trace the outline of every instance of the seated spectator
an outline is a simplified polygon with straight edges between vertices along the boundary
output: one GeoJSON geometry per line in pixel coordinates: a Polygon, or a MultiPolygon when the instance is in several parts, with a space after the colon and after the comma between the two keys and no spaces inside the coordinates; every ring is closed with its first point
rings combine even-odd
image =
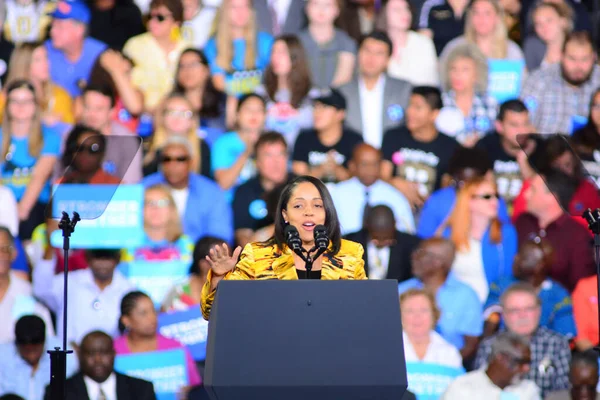
{"type": "Polygon", "coordinates": [[[578,157],[582,162],[587,176],[599,187],[600,183],[600,154],[596,151],[600,149],[600,89],[597,89],[591,97],[590,102],[590,109],[587,121],[584,127],[577,130],[572,136],[571,141],[573,148],[576,152],[578,157]]]}
{"type": "Polygon", "coordinates": [[[571,385],[570,390],[566,390],[550,393],[545,400],[600,400],[600,394],[596,390],[598,383],[599,370],[597,353],[593,350],[589,350],[584,352],[574,352],[571,362],[569,373],[569,381],[571,385]]]}
{"type": "Polygon", "coordinates": [[[362,37],[360,41],[358,55],[358,76],[338,89],[344,95],[347,101],[347,110],[346,125],[351,129],[357,132],[362,132],[363,140],[376,148],[381,148],[384,131],[401,125],[404,121],[404,111],[408,105],[411,93],[411,85],[406,81],[393,78],[386,74],[387,67],[393,50],[393,45],[389,37],[383,32],[376,31],[362,37]]]}
{"type": "Polygon", "coordinates": [[[312,84],[308,61],[302,44],[296,36],[284,35],[275,40],[272,50],[270,62],[265,71],[263,78],[263,85],[257,88],[256,93],[263,95],[266,99],[267,109],[266,129],[275,131],[284,135],[290,149],[293,147],[300,129],[307,129],[313,126],[313,111],[310,96],[312,84]]]}
{"type": "MultiPolygon", "coordinates": [[[[274,233],[274,219],[269,210],[269,200],[294,176],[288,172],[288,155],[286,141],[281,134],[274,132],[266,132],[257,139],[254,151],[256,158],[257,175],[239,186],[236,190],[232,205],[234,217],[235,243],[243,248],[247,243],[268,240],[274,233]]],[[[278,197],[275,202],[279,201],[278,197]]]]}
{"type": "Polygon", "coordinates": [[[365,272],[369,279],[394,279],[401,283],[412,277],[411,255],[421,240],[409,233],[401,232],[396,229],[396,222],[392,209],[385,205],[376,205],[373,207],[365,206],[365,214],[364,227],[359,231],[345,235],[346,239],[359,243],[363,246],[364,250],[363,256],[365,272]]]}
{"type": "MultiPolygon", "coordinates": [[[[46,335],[46,325],[42,319],[34,315],[26,315],[18,319],[15,325],[15,341],[11,342],[0,344],[0,388],[0,396],[10,393],[17,394],[28,400],[43,400],[45,387],[50,383],[50,359],[44,350],[52,350],[54,345],[57,345],[56,341],[46,335]]],[[[76,363],[73,357],[67,357],[67,377],[76,371],[76,363]]]]}
{"type": "Polygon", "coordinates": [[[285,1],[253,0],[253,7],[255,11],[257,19],[257,23],[259,30],[263,31],[275,36],[287,34],[296,35],[306,26],[306,17],[303,2],[285,1]]]}
{"type": "Polygon", "coordinates": [[[545,238],[555,250],[555,261],[548,275],[564,286],[571,293],[578,282],[583,278],[595,274],[595,270],[589,232],[586,228],[572,218],[564,211],[575,190],[576,183],[567,175],[559,171],[550,170],[540,175],[535,175],[531,180],[531,184],[525,194],[527,202],[527,212],[520,215],[515,223],[518,235],[519,243],[536,238],[545,238]]]}
{"type": "MultiPolygon", "coordinates": [[[[65,400],[75,400],[114,399],[118,400],[132,398],[143,400],[155,400],[156,396],[152,383],[147,381],[121,374],[114,370],[115,351],[113,345],[113,339],[105,333],[100,331],[93,331],[86,335],[81,342],[78,353],[80,371],[65,381],[65,400]]],[[[47,386],[44,400],[51,400],[51,389],[47,386]]]]}
{"type": "Polygon", "coordinates": [[[77,124],[69,134],[66,141],[65,148],[61,161],[63,170],[66,172],[56,183],[81,184],[111,184],[116,185],[121,182],[121,178],[107,173],[102,168],[102,162],[106,152],[107,142],[106,137],[94,129],[77,124]]]}
{"type": "Polygon", "coordinates": [[[122,335],[114,340],[114,348],[117,355],[148,352],[173,349],[184,349],[186,360],[187,375],[190,385],[200,385],[202,381],[195,364],[188,349],[175,340],[164,337],[157,332],[158,325],[157,316],[153,303],[150,297],[144,293],[139,291],[134,291],[125,295],[121,301],[121,316],[119,320],[120,331],[122,335]]]}
{"type": "Polygon", "coordinates": [[[475,44],[465,43],[456,46],[448,55],[445,67],[442,71],[442,81],[444,85],[443,102],[444,108],[436,123],[441,132],[455,137],[462,144],[468,147],[472,146],[493,128],[493,123],[496,119],[498,105],[496,99],[488,94],[488,65],[486,57],[475,44]]]}
{"type": "Polygon", "coordinates": [[[428,5],[424,3],[421,13],[419,28],[421,33],[433,39],[437,55],[439,56],[447,43],[464,33],[465,21],[465,12],[470,2],[467,0],[446,0],[442,1],[432,2],[428,5]]]}
{"type": "Polygon", "coordinates": [[[161,185],[146,187],[144,198],[144,243],[136,248],[128,249],[124,255],[124,261],[140,260],[151,261],[165,261],[176,260],[187,261],[191,259],[193,245],[189,238],[183,234],[181,220],[174,200],[168,187],[161,185]]]}
{"type": "Polygon", "coordinates": [[[412,3],[406,0],[388,0],[383,6],[379,13],[377,28],[386,32],[391,40],[393,48],[387,71],[390,76],[397,79],[403,79],[416,86],[428,85],[437,87],[439,83],[439,75],[437,67],[437,56],[434,44],[430,37],[414,31],[415,20],[418,16],[413,13],[412,3]]]}
{"type": "Polygon", "coordinates": [[[36,302],[32,296],[32,288],[30,283],[26,280],[18,277],[11,270],[11,263],[17,255],[15,248],[14,238],[8,229],[4,227],[0,227],[0,318],[3,322],[0,325],[0,343],[10,342],[14,340],[15,324],[19,316],[23,314],[35,314],[39,316],[44,320],[48,337],[54,336],[54,331],[50,314],[47,309],[40,304],[36,302]]]}
{"type": "Polygon", "coordinates": [[[583,351],[588,350],[599,344],[598,323],[597,314],[598,316],[597,284],[598,280],[596,274],[579,280],[572,293],[573,309],[575,321],[577,329],[577,336],[575,340],[576,346],[578,350],[583,351]]]}
{"type": "Polygon", "coordinates": [[[363,229],[365,209],[369,206],[386,205],[392,209],[398,231],[412,234],[415,230],[414,219],[410,205],[404,196],[391,185],[381,179],[382,152],[364,142],[355,146],[352,158],[349,163],[349,170],[353,177],[332,187],[330,191],[338,213],[341,229],[343,235],[363,229]]]}
{"type": "Polygon", "coordinates": [[[465,361],[469,360],[475,355],[483,327],[482,306],[474,290],[454,277],[450,272],[455,253],[454,245],[449,241],[439,238],[435,238],[422,241],[412,255],[412,272],[415,277],[399,284],[399,294],[401,295],[410,289],[425,289],[435,295],[437,305],[441,312],[441,316],[436,329],[444,339],[457,348],[465,361]]]}
{"type": "Polygon", "coordinates": [[[530,366],[535,350],[530,349],[530,340],[523,336],[509,332],[504,332],[494,337],[490,344],[486,360],[487,366],[457,378],[448,388],[441,398],[443,400],[460,400],[468,398],[512,398],[522,400],[541,400],[540,390],[530,379],[525,379],[533,368],[530,366]]]}
{"type": "Polygon", "coordinates": [[[91,249],[86,251],[87,269],[68,272],[69,287],[67,310],[69,321],[67,332],[63,332],[64,286],[64,274],[54,275],[56,263],[54,249],[48,245],[41,260],[35,267],[33,273],[33,294],[46,304],[57,316],[58,337],[65,335],[70,346],[76,346],[86,334],[96,329],[102,329],[114,336],[118,331],[118,312],[121,299],[124,295],[133,289],[132,285],[120,272],[115,270],[120,260],[120,250],[105,249],[99,250],[91,249]]]}
{"type": "Polygon", "coordinates": [[[402,319],[404,350],[406,363],[422,362],[442,365],[454,368],[462,368],[462,358],[458,350],[435,331],[436,326],[441,314],[435,299],[431,293],[422,289],[409,289],[400,296],[400,304],[402,319]]]}
{"type": "Polygon", "coordinates": [[[200,49],[204,48],[211,35],[214,28],[213,22],[218,12],[218,9],[221,4],[221,0],[214,0],[210,1],[200,0],[183,0],[184,20],[181,29],[183,39],[196,49],[200,49]]]}
{"type": "Polygon", "coordinates": [[[528,282],[536,289],[541,305],[540,325],[570,338],[574,338],[576,334],[575,322],[573,316],[573,307],[569,293],[562,285],[547,276],[554,260],[554,250],[547,241],[543,240],[538,241],[532,240],[521,244],[519,251],[514,260],[513,267],[513,276],[501,278],[490,285],[490,292],[487,300],[485,313],[487,317],[486,323],[489,327],[489,331],[494,331],[500,326],[501,310],[499,302],[502,295],[511,285],[517,282],[528,282]]]}
{"type": "Polygon", "coordinates": [[[527,106],[531,115],[533,124],[539,133],[557,133],[568,134],[573,133],[574,121],[579,117],[585,118],[589,113],[589,100],[594,92],[600,85],[600,66],[596,65],[596,51],[590,35],[586,32],[573,32],[566,37],[562,50],[561,62],[533,72],[528,76],[523,85],[520,97],[527,106]],[[580,100],[573,102],[575,98],[580,100]]]}
{"type": "Polygon", "coordinates": [[[161,310],[165,312],[183,311],[200,304],[202,288],[205,284],[210,266],[206,258],[209,254],[210,249],[217,245],[223,245],[225,242],[221,239],[210,236],[205,236],[196,242],[193,252],[193,257],[189,271],[189,278],[176,284],[165,297],[161,306],[161,310]]]}
{"type": "Polygon", "coordinates": [[[142,34],[145,30],[141,13],[139,9],[132,0],[93,0],[89,2],[90,6],[91,16],[89,24],[89,36],[107,44],[109,48],[121,51],[128,39],[137,35],[142,34]]]}
{"type": "Polygon", "coordinates": [[[440,70],[445,71],[447,59],[454,49],[461,45],[468,43],[476,46],[487,59],[520,60],[524,59],[523,52],[517,44],[508,38],[508,34],[504,20],[504,10],[498,0],[476,0],[471,2],[467,10],[464,35],[458,37],[450,41],[444,48],[440,56],[440,70]]]}
{"type": "MultiPolygon", "coordinates": [[[[16,48],[11,55],[7,79],[7,84],[19,80],[28,80],[35,87],[36,99],[42,113],[41,118],[44,123],[51,126],[59,123],[72,124],[74,121],[74,114],[72,99],[65,89],[57,85],[51,80],[50,75],[49,63],[47,51],[43,44],[39,43],[23,43],[16,48]]],[[[0,96],[0,107],[3,111],[6,100],[6,94],[3,92],[0,96]]]]}
{"type": "Polygon", "coordinates": [[[200,126],[206,133],[205,139],[211,144],[226,130],[225,119],[226,96],[223,92],[216,89],[211,78],[208,60],[202,51],[192,48],[188,48],[182,53],[178,63],[175,79],[175,86],[174,91],[185,96],[192,105],[193,110],[200,119],[200,126]]]}
{"type": "Polygon", "coordinates": [[[345,97],[336,89],[323,90],[319,97],[314,100],[314,128],[301,131],[294,146],[292,169],[296,175],[311,175],[327,183],[336,183],[349,178],[348,163],[357,144],[362,142],[360,135],[344,126],[347,105],[345,97]]]}
{"type": "Polygon", "coordinates": [[[132,82],[144,95],[144,110],[151,113],[155,111],[163,97],[169,93],[173,87],[177,61],[188,45],[186,41],[181,37],[180,27],[183,22],[183,6],[181,0],[151,0],[149,19],[147,26],[148,31],[129,39],[125,44],[123,51],[124,55],[131,59],[134,65],[132,72],[132,82]]]}
{"type": "Polygon", "coordinates": [[[144,186],[148,187],[158,184],[167,185],[170,189],[183,225],[183,232],[194,242],[203,236],[209,235],[221,237],[229,243],[233,242],[232,212],[223,192],[216,183],[207,178],[192,172],[191,157],[193,153],[191,145],[185,138],[174,136],[166,140],[163,148],[161,158],[162,167],[160,171],[145,178],[143,182],[144,186]]]}
{"type": "MultiPolygon", "coordinates": [[[[538,171],[543,171],[552,168],[559,170],[571,178],[573,184],[576,185],[576,189],[568,203],[568,208],[564,209],[570,214],[579,218],[586,209],[595,209],[600,207],[600,195],[598,192],[598,187],[588,179],[587,179],[577,156],[571,147],[567,138],[560,135],[548,135],[548,138],[539,146],[529,158],[530,163],[538,171]]],[[[526,212],[527,206],[526,193],[530,185],[530,180],[526,180],[519,195],[514,200],[513,220],[517,220],[520,214],[526,212]]]]}
{"type": "Polygon", "coordinates": [[[524,46],[524,50],[527,67],[529,71],[560,63],[562,56],[562,50],[566,37],[573,29],[573,11],[567,2],[547,2],[543,1],[537,3],[532,14],[535,33],[525,38],[524,46]]]}
{"type": "Polygon", "coordinates": [[[80,0],[62,0],[57,3],[56,9],[51,15],[53,19],[50,31],[50,38],[45,44],[50,65],[50,76],[52,81],[67,91],[71,98],[75,98],[81,94],[81,89],[87,84],[94,64],[102,52],[107,48],[106,44],[85,35],[91,19],[90,11],[86,3],[80,0]]]}
{"type": "Polygon", "coordinates": [[[385,161],[382,166],[381,174],[383,179],[389,182],[404,195],[413,207],[421,207],[429,195],[440,188],[442,177],[447,171],[450,159],[459,146],[455,140],[439,132],[435,126],[435,122],[442,107],[442,101],[440,92],[437,88],[429,87],[416,87],[412,91],[406,117],[406,126],[395,128],[385,133],[382,148],[385,161]]]}
{"type": "Polygon", "coordinates": [[[9,41],[15,43],[29,43],[36,42],[45,38],[51,19],[49,15],[56,6],[52,1],[42,0],[31,2],[27,0],[6,0],[2,7],[5,12],[1,14],[0,33],[9,41]]]}
{"type": "Polygon", "coordinates": [[[525,3],[522,11],[523,19],[523,30],[524,34],[529,34],[534,33],[535,29],[534,28],[535,22],[532,16],[536,3],[541,2],[550,2],[558,4],[563,4],[567,5],[573,9],[573,23],[575,32],[580,32],[584,31],[590,33],[593,31],[592,16],[586,3],[569,0],[557,0],[553,1],[543,0],[539,0],[534,2],[525,3]]]}
{"type": "MultiPolygon", "coordinates": [[[[429,238],[440,234],[445,228],[446,223],[455,203],[458,190],[466,184],[470,180],[484,177],[492,182],[494,178],[492,167],[486,152],[481,149],[465,148],[459,147],[452,156],[448,165],[448,172],[441,180],[446,181],[443,188],[436,191],[429,197],[422,208],[417,229],[417,234],[423,238],[429,238]]],[[[498,218],[502,223],[510,221],[504,200],[499,198],[498,218]]]]}
{"type": "Polygon", "coordinates": [[[306,5],[306,13],[308,20],[308,27],[298,34],[310,62],[310,69],[313,83],[316,88],[338,87],[350,81],[354,70],[356,55],[356,43],[347,33],[335,27],[334,23],[344,3],[340,0],[307,0],[306,5]]]}
{"type": "Polygon", "coordinates": [[[256,17],[251,0],[223,0],[220,11],[215,20],[216,34],[209,40],[204,48],[205,54],[209,62],[214,85],[217,89],[235,97],[245,94],[252,93],[262,80],[263,71],[269,63],[273,38],[270,34],[257,30],[256,17]]]}
{"type": "Polygon", "coordinates": [[[228,200],[232,201],[234,189],[256,175],[256,166],[253,158],[254,147],[256,142],[263,131],[266,115],[266,105],[264,99],[258,95],[253,93],[241,96],[237,105],[236,130],[223,135],[214,143],[212,150],[211,167],[216,181],[223,190],[227,191],[228,200]]]}
{"type": "Polygon", "coordinates": [[[455,245],[457,250],[452,269],[454,276],[472,287],[478,295],[480,302],[485,303],[489,293],[489,285],[496,280],[512,275],[512,263],[517,251],[517,234],[515,228],[508,222],[502,223],[498,217],[499,211],[499,204],[496,184],[485,178],[477,178],[466,183],[458,191],[455,204],[442,235],[450,239],[455,245]]]}
{"type": "MultiPolygon", "coordinates": [[[[562,335],[540,326],[541,308],[539,298],[533,286],[527,283],[521,282],[509,287],[503,294],[500,301],[503,311],[503,316],[507,331],[524,339],[530,341],[531,353],[530,367],[524,377],[534,382],[539,387],[542,397],[551,392],[565,389],[569,387],[568,376],[568,371],[571,353],[567,339],[562,335]]],[[[475,362],[475,368],[483,368],[490,358],[494,341],[501,333],[483,340],[479,348],[475,362]]]]}
{"type": "Polygon", "coordinates": [[[522,149],[518,141],[519,135],[526,135],[534,130],[530,123],[528,109],[519,99],[505,101],[501,106],[495,124],[495,132],[488,134],[478,141],[476,146],[486,151],[493,165],[493,169],[500,198],[505,199],[512,215],[512,203],[521,191],[523,184],[523,175],[521,165],[525,164],[527,155],[522,149]]]}
{"type": "Polygon", "coordinates": [[[9,84],[7,88],[7,100],[5,108],[2,135],[2,161],[0,167],[3,184],[11,189],[18,203],[18,213],[20,222],[19,235],[22,240],[29,240],[35,227],[44,221],[44,212],[50,197],[50,176],[56,162],[59,151],[60,140],[55,131],[43,126],[40,120],[40,109],[35,100],[35,89],[28,81],[16,80],[9,84]]]}
{"type": "Polygon", "coordinates": [[[192,145],[193,152],[192,157],[192,168],[194,172],[205,176],[210,177],[211,159],[210,149],[206,141],[200,138],[198,127],[198,118],[194,111],[191,103],[183,94],[173,93],[166,97],[166,98],[158,108],[155,120],[155,129],[150,139],[148,148],[144,157],[144,166],[143,171],[145,176],[158,172],[160,160],[164,144],[169,138],[174,136],[186,138],[192,145]]]}

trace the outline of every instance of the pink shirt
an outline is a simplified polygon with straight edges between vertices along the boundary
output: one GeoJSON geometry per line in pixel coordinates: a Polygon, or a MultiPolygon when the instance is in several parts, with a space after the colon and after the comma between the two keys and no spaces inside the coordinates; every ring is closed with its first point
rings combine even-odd
{"type": "MultiPolygon", "coordinates": [[[[203,382],[197,369],[196,365],[187,348],[177,341],[172,339],[167,338],[157,333],[157,351],[173,349],[183,349],[185,353],[187,370],[189,381],[191,386],[199,385],[203,382]]],[[[114,347],[117,354],[132,354],[132,353],[128,346],[126,334],[114,339],[114,347]]]]}

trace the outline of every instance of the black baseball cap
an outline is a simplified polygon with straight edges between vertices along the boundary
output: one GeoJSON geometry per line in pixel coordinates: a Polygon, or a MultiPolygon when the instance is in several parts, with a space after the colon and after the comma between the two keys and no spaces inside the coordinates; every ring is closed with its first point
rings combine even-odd
{"type": "Polygon", "coordinates": [[[334,107],[339,110],[346,110],[346,100],[343,94],[337,90],[332,88],[328,88],[320,91],[313,99],[313,103],[320,103],[325,105],[334,107]]]}

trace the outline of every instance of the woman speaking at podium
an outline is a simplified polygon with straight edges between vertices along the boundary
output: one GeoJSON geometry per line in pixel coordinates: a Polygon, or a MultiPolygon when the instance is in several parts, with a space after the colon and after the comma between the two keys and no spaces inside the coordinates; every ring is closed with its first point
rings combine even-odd
{"type": "Polygon", "coordinates": [[[299,176],[283,189],[277,208],[275,219],[275,232],[273,237],[265,242],[248,243],[243,250],[238,246],[230,257],[227,245],[213,247],[207,259],[211,267],[201,295],[201,307],[204,317],[208,320],[218,284],[222,280],[266,280],[277,279],[281,280],[312,279],[332,280],[349,279],[367,279],[364,269],[363,250],[362,245],[341,238],[340,225],[332,199],[326,187],[319,179],[308,176],[299,176]],[[324,253],[313,261],[312,269],[307,274],[306,261],[287,245],[291,231],[296,234],[296,240],[301,240],[301,247],[307,251],[315,250],[315,227],[324,224],[328,240],[328,246],[324,253]]]}

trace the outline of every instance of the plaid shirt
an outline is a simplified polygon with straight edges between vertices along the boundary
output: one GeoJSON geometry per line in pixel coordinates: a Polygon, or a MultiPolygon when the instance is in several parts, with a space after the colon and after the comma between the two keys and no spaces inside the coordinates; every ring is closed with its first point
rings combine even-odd
{"type": "Polygon", "coordinates": [[[534,125],[540,133],[560,133],[567,134],[571,133],[571,117],[576,116],[588,117],[590,101],[592,94],[600,85],[600,69],[599,65],[594,65],[590,79],[578,88],[572,87],[563,80],[560,64],[554,64],[531,73],[524,83],[521,94],[521,98],[529,110],[534,125]]]}
{"type": "MultiPolygon", "coordinates": [[[[464,131],[456,133],[456,139],[462,143],[467,135],[471,133],[476,133],[481,137],[493,130],[498,110],[498,102],[494,97],[484,94],[480,94],[476,93],[473,99],[473,103],[470,112],[464,119],[464,131]]],[[[442,99],[444,107],[454,108],[458,108],[456,103],[454,90],[442,93],[442,99]]]]}
{"type": "MultiPolygon", "coordinates": [[[[534,381],[541,390],[543,399],[546,393],[570,388],[568,377],[571,352],[567,339],[563,336],[544,327],[539,327],[531,339],[531,363],[530,370],[524,378],[534,381]]],[[[486,365],[491,353],[491,346],[495,336],[486,339],[480,344],[475,361],[475,368],[480,368],[486,365]]]]}

